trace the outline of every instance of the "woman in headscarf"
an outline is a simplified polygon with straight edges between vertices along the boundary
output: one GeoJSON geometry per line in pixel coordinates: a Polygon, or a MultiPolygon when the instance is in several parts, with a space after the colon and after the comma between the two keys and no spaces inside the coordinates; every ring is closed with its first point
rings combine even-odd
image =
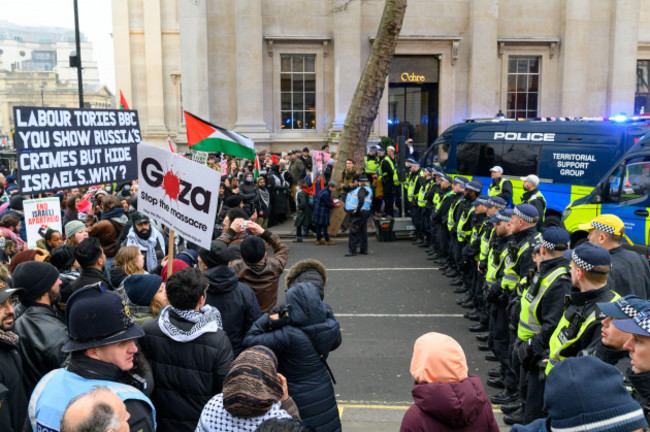
{"type": "Polygon", "coordinates": [[[272,350],[263,346],[253,346],[243,351],[234,361],[223,385],[223,393],[215,396],[204,406],[195,432],[213,432],[224,431],[253,432],[264,421],[271,418],[299,418],[298,411],[295,404],[288,394],[286,378],[277,372],[278,362],[276,357],[272,350]]]}
{"type": "Polygon", "coordinates": [[[401,425],[400,432],[478,431],[492,432],[499,431],[491,406],[479,377],[475,375],[468,375],[468,368],[465,355],[460,345],[452,338],[443,334],[432,332],[424,335],[416,340],[410,370],[415,382],[412,394],[415,402],[406,412],[401,425]]]}

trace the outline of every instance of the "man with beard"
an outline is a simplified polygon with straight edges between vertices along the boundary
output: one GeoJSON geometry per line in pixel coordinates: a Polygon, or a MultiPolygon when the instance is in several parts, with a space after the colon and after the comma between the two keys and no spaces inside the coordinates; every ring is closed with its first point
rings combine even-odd
{"type": "Polygon", "coordinates": [[[28,411],[29,423],[25,425],[24,431],[58,431],[65,410],[71,400],[98,387],[106,387],[118,395],[125,405],[129,415],[128,422],[131,431],[151,432],[156,430],[155,409],[151,401],[143,392],[147,387],[145,379],[134,373],[134,369],[142,365],[143,358],[138,358],[138,348],[133,339],[143,337],[144,332],[134,321],[123,299],[117,293],[104,289],[99,283],[81,289],[72,294],[66,306],[66,317],[69,330],[69,339],[61,349],[65,353],[71,355],[65,367],[53,370],[42,378],[31,395],[28,411]]]}
{"type": "Polygon", "coordinates": [[[103,251],[98,238],[92,237],[88,237],[81,242],[74,251],[75,258],[81,267],[80,276],[70,284],[71,293],[85,286],[93,284],[98,282],[103,284],[106,289],[111,289],[111,285],[106,276],[104,269],[106,262],[106,257],[103,251]]]}
{"type": "Polygon", "coordinates": [[[135,212],[132,216],[132,221],[133,225],[127,235],[127,246],[137,246],[140,250],[145,259],[145,264],[144,268],[150,273],[154,273],[160,262],[166,254],[165,241],[164,237],[155,227],[151,225],[150,220],[147,216],[139,212],[135,212]]]}
{"type": "Polygon", "coordinates": [[[27,409],[27,400],[22,379],[23,374],[22,361],[18,352],[19,336],[12,331],[14,326],[14,306],[18,300],[12,295],[21,289],[8,288],[3,283],[0,288],[0,399],[3,403],[0,407],[0,430],[17,432],[22,429],[27,409]]]}
{"type": "Polygon", "coordinates": [[[15,330],[21,340],[18,349],[23,362],[24,368],[23,380],[26,394],[30,394],[40,378],[63,363],[65,356],[61,349],[68,339],[67,328],[56,308],[60,295],[60,284],[59,273],[53,265],[43,262],[29,261],[18,264],[13,274],[13,286],[22,288],[18,295],[21,303],[25,309],[16,321],[15,330]]]}

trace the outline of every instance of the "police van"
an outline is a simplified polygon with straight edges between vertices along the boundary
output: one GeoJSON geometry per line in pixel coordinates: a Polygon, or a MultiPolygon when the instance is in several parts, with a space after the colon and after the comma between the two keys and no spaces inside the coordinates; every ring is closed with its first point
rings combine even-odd
{"type": "Polygon", "coordinates": [[[502,119],[467,120],[463,123],[453,125],[442,133],[427,150],[422,159],[423,166],[441,165],[448,174],[480,179],[484,186],[483,193],[487,193],[487,189],[491,181],[489,169],[497,164],[504,169],[504,177],[513,183],[513,204],[519,204],[524,191],[522,177],[533,173],[541,179],[539,187],[547,202],[545,225],[560,225],[562,213],[569,204],[591,193],[594,187],[615,161],[621,158],[650,128],[647,118],[616,119],[588,119],[568,120],[548,119],[517,121],[502,119]]]}
{"type": "Polygon", "coordinates": [[[566,229],[572,233],[572,243],[586,237],[588,233],[578,229],[579,225],[590,221],[600,214],[614,214],[621,218],[625,224],[626,234],[634,244],[633,249],[650,258],[650,133],[641,139],[632,149],[614,163],[604,174],[591,193],[572,202],[563,213],[562,221],[566,229]]]}

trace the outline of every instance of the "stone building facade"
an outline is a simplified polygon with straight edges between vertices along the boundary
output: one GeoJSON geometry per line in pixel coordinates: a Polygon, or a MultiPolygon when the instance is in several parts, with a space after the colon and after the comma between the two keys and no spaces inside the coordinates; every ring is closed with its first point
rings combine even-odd
{"type": "MultiPolygon", "coordinates": [[[[354,0],[344,11],[333,11],[343,0],[113,0],[116,82],[133,108],[138,110],[145,140],[164,143],[168,135],[181,147],[186,141],[182,109],[212,122],[252,137],[261,148],[279,151],[306,146],[318,149],[324,142],[336,143],[382,15],[384,0],[354,0]]],[[[641,0],[410,0],[373,135],[410,135],[422,149],[447,127],[470,117],[492,117],[500,110],[509,117],[602,116],[649,111],[650,99],[650,1],[641,0]]]]}
{"type": "MultiPolygon", "coordinates": [[[[0,140],[4,139],[11,144],[13,140],[11,132],[14,127],[13,112],[13,106],[34,106],[74,108],[79,106],[77,82],[65,81],[61,80],[59,74],[53,71],[0,71],[0,140]]],[[[99,84],[84,83],[84,104],[86,108],[105,109],[113,109],[115,105],[115,97],[107,87],[99,84]]]]}

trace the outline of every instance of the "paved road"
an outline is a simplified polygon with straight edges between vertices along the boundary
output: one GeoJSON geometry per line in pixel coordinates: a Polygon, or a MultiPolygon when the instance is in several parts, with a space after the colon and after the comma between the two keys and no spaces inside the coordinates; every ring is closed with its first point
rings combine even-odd
{"type": "MultiPolygon", "coordinates": [[[[382,244],[371,237],[369,255],[345,258],[347,238],[339,238],[335,246],[316,246],[313,239],[300,243],[293,243],[287,239],[291,249],[288,268],[300,259],[313,258],[321,260],[328,269],[328,281],[324,300],[330,304],[342,327],[343,345],[331,354],[329,362],[338,383],[335,388],[345,431],[397,431],[405,411],[412,401],[410,392],[413,382],[409,369],[413,344],[416,338],[427,332],[434,331],[447,334],[455,338],[464,347],[470,372],[482,376],[484,383],[489,369],[497,364],[485,361],[474,337],[467,329],[471,323],[462,317],[463,309],[455,303],[456,295],[445,277],[435,270],[423,251],[404,240],[382,244]]],[[[499,423],[503,431],[510,430],[502,422],[500,413],[496,410],[499,423]]],[[[496,394],[497,390],[486,387],[488,395],[496,394]]]]}

